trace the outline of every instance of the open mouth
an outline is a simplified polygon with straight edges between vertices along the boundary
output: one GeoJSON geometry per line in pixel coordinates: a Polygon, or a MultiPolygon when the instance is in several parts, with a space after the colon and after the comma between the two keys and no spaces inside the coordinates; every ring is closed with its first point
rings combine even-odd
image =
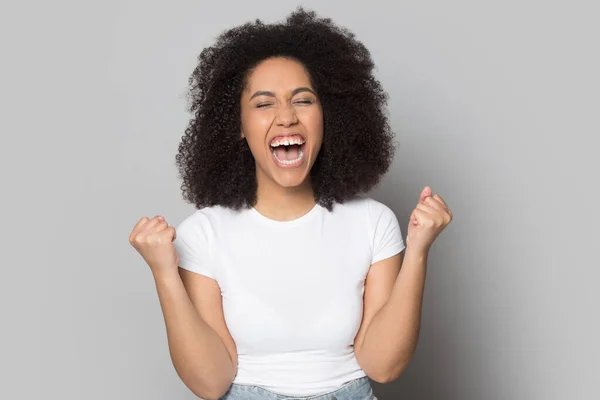
{"type": "Polygon", "coordinates": [[[292,167],[300,165],[302,163],[304,156],[305,144],[306,142],[302,136],[297,134],[292,135],[275,137],[270,144],[272,154],[276,163],[277,164],[283,167],[292,167]]]}

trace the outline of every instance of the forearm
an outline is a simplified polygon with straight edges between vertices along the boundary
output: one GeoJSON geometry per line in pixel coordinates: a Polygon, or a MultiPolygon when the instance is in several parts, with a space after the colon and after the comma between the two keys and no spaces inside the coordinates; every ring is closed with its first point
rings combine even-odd
{"type": "Polygon", "coordinates": [[[413,355],[417,345],[420,328],[423,296],[426,273],[427,253],[419,252],[412,252],[407,247],[402,266],[389,299],[373,318],[366,331],[363,342],[360,348],[361,366],[366,373],[377,381],[388,382],[398,378],[413,355]]]}
{"type": "Polygon", "coordinates": [[[203,321],[190,299],[176,268],[172,275],[154,276],[160,302],[165,321],[169,348],[174,367],[182,380],[197,396],[208,399],[217,398],[223,395],[231,384],[235,376],[235,368],[227,349],[218,335],[210,326],[203,321]]]}

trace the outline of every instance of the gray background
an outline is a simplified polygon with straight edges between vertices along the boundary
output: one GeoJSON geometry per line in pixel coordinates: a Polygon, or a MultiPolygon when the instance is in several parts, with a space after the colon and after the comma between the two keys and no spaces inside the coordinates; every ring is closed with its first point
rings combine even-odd
{"type": "MultiPolygon", "coordinates": [[[[344,2],[306,1],[305,5],[351,29],[371,49],[379,77],[390,94],[390,115],[399,145],[394,166],[373,196],[394,208],[404,228],[422,187],[429,184],[447,200],[456,217],[431,250],[421,340],[414,361],[398,381],[375,389],[381,399],[598,399],[599,324],[598,319],[599,163],[597,159],[599,99],[598,14],[589,1],[486,1],[344,2]]],[[[299,3],[290,1],[121,1],[71,1],[2,3],[0,15],[1,75],[2,251],[0,357],[0,399],[194,399],[179,380],[170,362],[162,316],[150,271],[126,240],[133,226],[141,216],[162,214],[175,226],[194,209],[181,199],[174,163],[175,149],[188,121],[184,93],[198,54],[222,30],[258,17],[268,22],[282,19],[299,3]]]]}

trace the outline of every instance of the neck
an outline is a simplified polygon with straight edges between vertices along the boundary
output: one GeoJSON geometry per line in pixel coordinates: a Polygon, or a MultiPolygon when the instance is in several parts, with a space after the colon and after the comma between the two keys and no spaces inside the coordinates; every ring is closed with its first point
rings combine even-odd
{"type": "Polygon", "coordinates": [[[257,189],[257,200],[254,208],[260,213],[268,218],[279,221],[290,221],[301,217],[309,212],[316,204],[310,180],[308,177],[301,186],[293,187],[282,187],[273,182],[259,181],[257,189]]]}

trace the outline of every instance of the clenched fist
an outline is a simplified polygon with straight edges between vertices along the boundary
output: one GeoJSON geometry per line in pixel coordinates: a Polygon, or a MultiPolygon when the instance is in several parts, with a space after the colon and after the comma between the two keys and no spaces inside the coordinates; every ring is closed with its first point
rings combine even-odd
{"type": "Polygon", "coordinates": [[[453,215],[446,203],[438,194],[433,195],[431,187],[427,186],[422,191],[419,198],[419,202],[410,217],[410,222],[407,231],[407,240],[406,238],[407,247],[419,252],[427,253],[433,242],[438,236],[453,219],[453,215]]]}
{"type": "Polygon", "coordinates": [[[140,254],[149,266],[154,274],[176,270],[179,260],[175,247],[173,243],[176,237],[176,231],[174,227],[168,225],[162,216],[156,216],[151,219],[144,217],[140,219],[133,229],[129,237],[129,242],[140,254]]]}

